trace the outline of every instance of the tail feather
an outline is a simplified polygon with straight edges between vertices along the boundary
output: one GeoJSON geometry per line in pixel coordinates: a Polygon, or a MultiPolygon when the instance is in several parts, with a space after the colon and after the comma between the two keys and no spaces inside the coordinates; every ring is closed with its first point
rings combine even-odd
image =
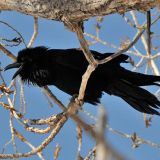
{"type": "Polygon", "coordinates": [[[125,70],[125,72],[123,72],[123,77],[125,77],[125,79],[131,83],[136,85],[139,86],[155,85],[160,86],[160,84],[157,82],[160,82],[160,76],[151,75],[141,74],[143,73],[132,72],[128,70],[125,70]]]}
{"type": "Polygon", "coordinates": [[[119,80],[118,82],[114,83],[111,84],[113,85],[107,86],[106,93],[108,90],[110,94],[115,95],[120,97],[133,107],[135,109],[139,111],[144,113],[160,115],[160,113],[154,109],[158,109],[160,106],[160,102],[156,97],[156,96],[146,90],[129,82],[125,80],[119,80]]]}
{"type": "Polygon", "coordinates": [[[136,101],[136,100],[129,97],[130,98],[126,97],[120,97],[124,100],[135,109],[139,111],[144,113],[153,114],[160,115],[160,113],[154,109],[153,108],[156,108],[155,107],[149,105],[149,104],[146,103],[141,101],[141,102],[136,101]],[[151,107],[153,107],[152,109],[151,107]]]}

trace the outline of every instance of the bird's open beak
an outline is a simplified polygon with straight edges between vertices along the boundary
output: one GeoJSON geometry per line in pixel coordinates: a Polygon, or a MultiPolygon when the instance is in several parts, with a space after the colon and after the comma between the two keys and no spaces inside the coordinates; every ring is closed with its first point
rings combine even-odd
{"type": "Polygon", "coordinates": [[[11,64],[10,64],[4,68],[4,71],[14,68],[19,68],[13,76],[12,79],[13,79],[19,74],[22,69],[23,65],[24,64],[16,62],[11,64]]]}

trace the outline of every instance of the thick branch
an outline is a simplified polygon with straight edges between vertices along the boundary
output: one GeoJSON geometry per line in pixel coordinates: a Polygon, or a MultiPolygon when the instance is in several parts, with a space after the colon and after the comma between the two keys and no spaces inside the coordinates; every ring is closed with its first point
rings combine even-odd
{"type": "Polygon", "coordinates": [[[48,19],[52,19],[60,21],[63,21],[63,18],[67,18],[71,21],[80,21],[88,19],[91,17],[95,16],[99,16],[106,15],[114,13],[121,13],[121,14],[131,10],[137,10],[146,11],[152,8],[156,7],[160,4],[160,0],[74,0],[76,1],[70,0],[39,0],[0,0],[0,10],[12,10],[16,11],[37,17],[42,17],[48,19]]]}

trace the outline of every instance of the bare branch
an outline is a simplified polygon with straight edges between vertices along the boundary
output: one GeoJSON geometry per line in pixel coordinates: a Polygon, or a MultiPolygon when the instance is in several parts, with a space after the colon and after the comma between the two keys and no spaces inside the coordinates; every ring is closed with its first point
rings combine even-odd
{"type": "Polygon", "coordinates": [[[105,111],[103,107],[101,106],[99,106],[99,116],[97,124],[97,144],[96,155],[96,159],[99,160],[104,160],[108,159],[111,153],[109,151],[107,152],[105,148],[105,128],[106,128],[105,126],[107,122],[106,122],[107,120],[105,111]]]}
{"type": "Polygon", "coordinates": [[[0,50],[3,51],[4,55],[5,54],[14,61],[16,60],[16,57],[8,50],[0,44],[0,50]]]}
{"type": "Polygon", "coordinates": [[[1,0],[0,3],[0,10],[12,10],[16,11],[37,17],[41,17],[49,19],[63,21],[61,20],[65,17],[69,18],[69,20],[73,22],[78,21],[83,21],[90,18],[90,17],[97,16],[102,16],[115,13],[118,13],[122,14],[128,11],[133,10],[144,11],[142,12],[147,11],[151,8],[157,7],[160,3],[159,0],[132,0],[128,1],[122,0],[82,0],[80,1],[66,0],[64,4],[64,0],[44,0],[46,1],[38,0],[20,0],[1,0]]]}
{"type": "Polygon", "coordinates": [[[34,31],[32,36],[27,46],[29,48],[32,46],[38,34],[38,18],[36,17],[34,17],[34,31]]]}
{"type": "Polygon", "coordinates": [[[78,100],[83,101],[85,93],[86,87],[87,87],[87,83],[89,79],[90,76],[95,69],[96,68],[92,65],[89,65],[87,69],[82,78],[81,85],[79,91],[78,100]]]}
{"type": "Polygon", "coordinates": [[[57,98],[46,85],[44,88],[43,86],[44,90],[48,96],[52,99],[55,104],[57,104],[64,112],[66,109],[66,107],[61,103],[63,102],[60,102],[57,98]]]}
{"type": "Polygon", "coordinates": [[[58,158],[61,148],[61,146],[57,144],[55,149],[54,152],[54,160],[58,160],[58,158]]]}
{"type": "MultiPolygon", "coordinates": [[[[81,119],[77,116],[73,115],[75,114],[70,114],[70,117],[77,123],[82,127],[96,140],[97,138],[97,134],[91,126],[86,123],[81,119]]],[[[105,148],[104,146],[106,152],[112,153],[111,154],[112,156],[119,160],[123,160],[127,159],[123,157],[123,156],[113,149],[113,147],[105,141],[104,144],[105,144],[105,148]]]]}
{"type": "Polygon", "coordinates": [[[83,159],[86,160],[90,160],[93,155],[95,155],[96,149],[96,147],[94,147],[89,151],[88,155],[83,159]]]}
{"type": "MultiPolygon", "coordinates": [[[[23,135],[15,129],[14,128],[14,133],[16,137],[20,139],[21,141],[27,145],[33,150],[36,148],[23,136],[23,135]]],[[[42,154],[41,152],[37,152],[37,154],[41,160],[45,160],[45,159],[42,154]]]]}
{"type": "Polygon", "coordinates": [[[82,148],[82,129],[80,125],[79,127],[78,123],[76,128],[77,134],[78,143],[77,154],[77,160],[80,160],[81,158],[80,152],[82,148]]]}
{"type": "MultiPolygon", "coordinates": [[[[134,141],[136,142],[138,146],[142,144],[146,144],[152,147],[156,148],[160,148],[160,144],[155,143],[149,140],[146,140],[138,136],[136,136],[137,140],[138,141],[134,141]]],[[[107,123],[106,127],[108,130],[109,131],[113,133],[128,139],[131,139],[132,141],[132,137],[133,135],[132,134],[124,133],[115,129],[111,128],[107,123]]],[[[90,113],[86,111],[83,109],[82,111],[93,120],[96,121],[98,121],[98,119],[90,113]]]]}
{"type": "Polygon", "coordinates": [[[7,23],[3,21],[0,21],[0,23],[1,23],[7,26],[17,33],[22,40],[23,44],[26,46],[27,46],[25,42],[23,37],[20,32],[19,32],[13,27],[7,23]]]}
{"type": "Polygon", "coordinates": [[[151,55],[151,15],[150,11],[147,11],[147,27],[146,31],[147,35],[147,49],[148,55],[151,55]]]}
{"type": "Polygon", "coordinates": [[[89,49],[86,41],[83,35],[83,32],[81,27],[77,24],[71,24],[75,29],[75,31],[79,40],[81,47],[82,50],[86,58],[89,63],[90,64],[94,65],[96,67],[97,66],[97,62],[94,58],[89,49]]]}
{"type": "Polygon", "coordinates": [[[123,49],[108,57],[102,60],[101,60],[97,63],[102,64],[103,64],[113,59],[114,58],[115,58],[125,52],[129,49],[138,41],[142,34],[143,34],[144,30],[140,30],[142,31],[138,31],[134,38],[133,39],[133,40],[128,46],[123,49]]]}
{"type": "Polygon", "coordinates": [[[55,128],[54,128],[48,137],[37,147],[31,151],[26,153],[22,153],[10,154],[0,154],[0,158],[3,159],[7,159],[11,158],[9,159],[24,157],[28,157],[32,155],[37,154],[37,153],[42,151],[53,139],[57,134],[63,126],[65,122],[66,122],[68,118],[66,116],[65,114],[57,124],[55,128]]]}

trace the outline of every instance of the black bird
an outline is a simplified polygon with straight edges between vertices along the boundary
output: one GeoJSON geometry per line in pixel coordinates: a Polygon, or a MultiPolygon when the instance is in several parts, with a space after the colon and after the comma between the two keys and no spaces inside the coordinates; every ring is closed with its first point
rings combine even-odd
{"type": "MultiPolygon", "coordinates": [[[[41,46],[40,47],[30,48],[24,49],[19,51],[16,62],[5,67],[5,71],[12,68],[18,68],[17,72],[14,74],[13,78],[19,75],[23,81],[29,84],[37,85],[41,87],[47,85],[54,85],[61,90],[71,95],[78,94],[82,76],[86,70],[88,63],[83,54],[81,50],[75,49],[49,49],[45,47],[41,46]]],[[[100,103],[100,99],[103,93],[103,92],[120,97],[137,110],[144,113],[160,115],[159,111],[155,111],[160,107],[160,101],[153,94],[142,88],[140,86],[156,85],[160,85],[156,82],[160,82],[160,76],[148,75],[143,74],[130,71],[120,66],[120,63],[127,63],[128,56],[123,54],[118,57],[112,60],[107,63],[100,65],[98,67],[92,74],[88,82],[84,99],[84,101],[96,105],[94,104],[100,103]]],[[[106,53],[102,54],[98,52],[91,50],[94,57],[99,60],[103,59],[113,54],[114,53],[106,53]]]]}

